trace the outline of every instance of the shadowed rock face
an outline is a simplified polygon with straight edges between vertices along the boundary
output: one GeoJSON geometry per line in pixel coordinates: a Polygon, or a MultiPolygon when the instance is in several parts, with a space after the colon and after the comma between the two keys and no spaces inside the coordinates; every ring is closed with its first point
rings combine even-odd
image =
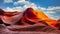
{"type": "Polygon", "coordinates": [[[55,26],[60,30],[60,18],[59,21],[58,19],[55,26]]]}
{"type": "Polygon", "coordinates": [[[33,18],[37,16],[33,13],[33,9],[31,8],[29,8],[25,10],[23,15],[27,14],[26,15],[30,18],[33,18]]]}
{"type": "Polygon", "coordinates": [[[56,21],[58,22],[59,23],[60,23],[60,19],[56,21]]]}
{"type": "Polygon", "coordinates": [[[3,24],[3,20],[2,22],[1,17],[4,13],[4,12],[0,7],[0,24],[3,24]]]}
{"type": "Polygon", "coordinates": [[[35,18],[36,20],[36,16],[33,12],[35,11],[31,8],[27,8],[24,12],[22,18],[22,22],[27,23],[27,25],[30,24],[34,24],[36,23],[31,21],[28,19],[32,19],[35,18]]]}
{"type": "Polygon", "coordinates": [[[0,15],[3,15],[4,13],[4,12],[1,8],[0,10],[0,15]]]}

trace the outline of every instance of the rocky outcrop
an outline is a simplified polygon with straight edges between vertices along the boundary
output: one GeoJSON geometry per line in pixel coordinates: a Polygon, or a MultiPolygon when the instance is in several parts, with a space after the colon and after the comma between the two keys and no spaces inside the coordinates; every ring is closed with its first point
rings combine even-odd
{"type": "MultiPolygon", "coordinates": [[[[55,20],[52,20],[46,16],[43,12],[38,12],[35,10],[31,8],[27,8],[23,13],[17,13],[19,14],[7,12],[7,14],[5,11],[4,16],[1,17],[1,18],[4,23],[11,24],[11,26],[8,26],[7,29],[9,29],[11,31],[36,31],[49,32],[60,32],[58,30],[50,26],[50,24],[53,25],[55,22],[55,20]],[[52,22],[53,24],[51,24],[52,22]]],[[[58,19],[58,21],[59,21],[59,20],[58,19]]]]}

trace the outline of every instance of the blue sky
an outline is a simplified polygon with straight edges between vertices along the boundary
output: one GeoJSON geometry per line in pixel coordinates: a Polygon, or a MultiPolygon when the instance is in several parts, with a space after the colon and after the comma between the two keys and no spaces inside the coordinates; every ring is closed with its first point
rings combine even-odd
{"type": "Polygon", "coordinates": [[[53,19],[59,19],[60,17],[60,0],[0,0],[0,8],[4,9],[6,11],[12,11],[17,10],[18,11],[22,11],[29,7],[33,7],[32,8],[37,10],[41,10],[48,16],[53,19]]]}
{"type": "MultiPolygon", "coordinates": [[[[32,2],[42,7],[45,7],[46,8],[50,6],[60,6],[60,0],[26,0],[32,2]]],[[[0,6],[1,4],[0,8],[4,8],[10,6],[8,7],[16,7],[12,4],[14,3],[4,3],[4,0],[0,0],[0,6]],[[13,6],[11,6],[11,5],[12,5],[13,6]]],[[[19,1],[17,0],[13,0],[13,2],[19,1]]]]}
{"type": "Polygon", "coordinates": [[[46,7],[53,6],[60,6],[60,0],[31,0],[31,2],[33,2],[40,6],[44,7],[48,8],[46,7]]]}

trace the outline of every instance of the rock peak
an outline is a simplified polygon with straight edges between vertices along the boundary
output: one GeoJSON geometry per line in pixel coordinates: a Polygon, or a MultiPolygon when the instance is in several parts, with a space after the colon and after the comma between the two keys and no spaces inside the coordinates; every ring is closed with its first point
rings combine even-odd
{"type": "Polygon", "coordinates": [[[27,8],[26,11],[32,11],[34,9],[30,8],[27,8]]]}

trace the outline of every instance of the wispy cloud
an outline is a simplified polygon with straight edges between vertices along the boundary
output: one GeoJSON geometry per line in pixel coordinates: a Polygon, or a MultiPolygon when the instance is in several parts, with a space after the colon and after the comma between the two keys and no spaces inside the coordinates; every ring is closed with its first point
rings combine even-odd
{"type": "Polygon", "coordinates": [[[9,3],[13,2],[13,0],[4,0],[4,3],[9,3]]]}
{"type": "Polygon", "coordinates": [[[60,10],[60,6],[55,6],[57,7],[48,7],[47,10],[60,10]]]}
{"type": "Polygon", "coordinates": [[[46,8],[45,14],[49,16],[50,18],[55,19],[59,19],[60,17],[59,15],[60,11],[60,6],[55,6],[57,7],[50,7],[46,8]]]}
{"type": "Polygon", "coordinates": [[[21,12],[25,10],[21,7],[19,6],[17,7],[12,7],[14,8],[6,7],[6,9],[2,9],[7,12],[12,12],[16,11],[21,12]]]}
{"type": "Polygon", "coordinates": [[[37,10],[41,7],[36,5],[36,4],[29,1],[24,0],[20,0],[15,2],[14,3],[15,7],[16,6],[20,4],[24,4],[23,8],[25,9],[30,7],[37,10]]]}

